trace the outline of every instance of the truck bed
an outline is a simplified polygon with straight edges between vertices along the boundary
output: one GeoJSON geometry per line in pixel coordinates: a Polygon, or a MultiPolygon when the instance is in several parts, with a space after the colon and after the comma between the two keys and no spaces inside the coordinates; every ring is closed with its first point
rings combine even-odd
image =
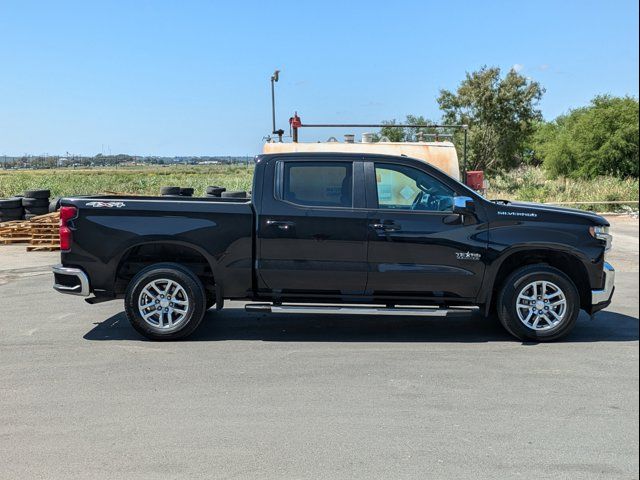
{"type": "Polygon", "coordinates": [[[78,210],[78,216],[70,222],[73,233],[73,247],[70,252],[62,252],[62,262],[66,265],[82,264],[91,278],[93,291],[106,296],[118,295],[123,293],[115,281],[120,266],[133,256],[143,257],[153,251],[163,249],[172,253],[176,261],[187,262],[205,259],[211,275],[219,279],[228,279],[225,286],[233,296],[245,296],[247,287],[252,285],[252,262],[254,209],[250,199],[235,198],[162,197],[118,196],[100,196],[65,198],[61,202],[61,206],[75,206],[78,210]]]}

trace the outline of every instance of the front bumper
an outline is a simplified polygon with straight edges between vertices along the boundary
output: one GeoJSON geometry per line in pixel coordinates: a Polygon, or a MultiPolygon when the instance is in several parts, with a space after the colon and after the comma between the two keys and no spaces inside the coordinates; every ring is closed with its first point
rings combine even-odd
{"type": "Polygon", "coordinates": [[[608,263],[604,263],[604,272],[605,280],[603,289],[592,290],[592,314],[607,307],[611,302],[612,296],[615,289],[615,269],[608,263]]]}
{"type": "Polygon", "coordinates": [[[80,296],[89,296],[90,290],[89,278],[81,269],[65,267],[62,265],[56,265],[52,267],[54,275],[54,283],[53,287],[57,292],[80,296]]]}

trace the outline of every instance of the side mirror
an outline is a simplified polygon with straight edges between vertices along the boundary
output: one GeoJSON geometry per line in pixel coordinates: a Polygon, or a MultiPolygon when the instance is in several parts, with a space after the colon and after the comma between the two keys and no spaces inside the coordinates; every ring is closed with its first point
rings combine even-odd
{"type": "Polygon", "coordinates": [[[469,197],[463,196],[454,196],[454,202],[453,213],[462,215],[469,214],[475,212],[475,205],[473,199],[469,197]]]}

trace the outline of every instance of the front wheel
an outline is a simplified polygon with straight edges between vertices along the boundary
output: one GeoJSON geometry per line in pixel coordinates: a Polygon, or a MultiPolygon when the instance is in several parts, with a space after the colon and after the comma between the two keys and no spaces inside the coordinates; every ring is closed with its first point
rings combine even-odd
{"type": "Polygon", "coordinates": [[[149,266],[139,272],[130,282],[125,295],[125,312],[130,322],[135,329],[144,336],[153,340],[174,340],[188,336],[198,327],[203,318],[206,308],[206,301],[205,290],[199,278],[190,270],[178,264],[168,263],[162,263],[149,266]]]}
{"type": "Polygon", "coordinates": [[[543,342],[557,340],[567,335],[574,328],[580,309],[580,299],[577,289],[571,279],[558,269],[545,265],[532,265],[518,269],[507,278],[499,294],[497,307],[499,319],[507,331],[520,340],[543,342]]]}

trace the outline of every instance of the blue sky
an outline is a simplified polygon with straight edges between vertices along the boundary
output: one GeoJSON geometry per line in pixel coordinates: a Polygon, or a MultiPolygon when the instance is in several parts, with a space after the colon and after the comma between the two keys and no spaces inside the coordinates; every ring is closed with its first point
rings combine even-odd
{"type": "MultiPolygon", "coordinates": [[[[336,2],[92,1],[0,1],[0,154],[127,153],[145,155],[252,155],[260,151],[262,137],[271,131],[269,78],[275,67],[283,71],[277,89],[279,126],[286,129],[287,119],[295,109],[306,122],[377,122],[414,113],[438,120],[437,96],[440,88],[454,89],[466,73],[486,64],[507,69],[514,67],[543,84],[547,92],[540,106],[548,120],[573,107],[585,105],[597,93],[638,96],[638,1],[437,2],[371,1],[336,2]]],[[[302,131],[306,140],[326,138],[327,132],[302,131]]]]}

